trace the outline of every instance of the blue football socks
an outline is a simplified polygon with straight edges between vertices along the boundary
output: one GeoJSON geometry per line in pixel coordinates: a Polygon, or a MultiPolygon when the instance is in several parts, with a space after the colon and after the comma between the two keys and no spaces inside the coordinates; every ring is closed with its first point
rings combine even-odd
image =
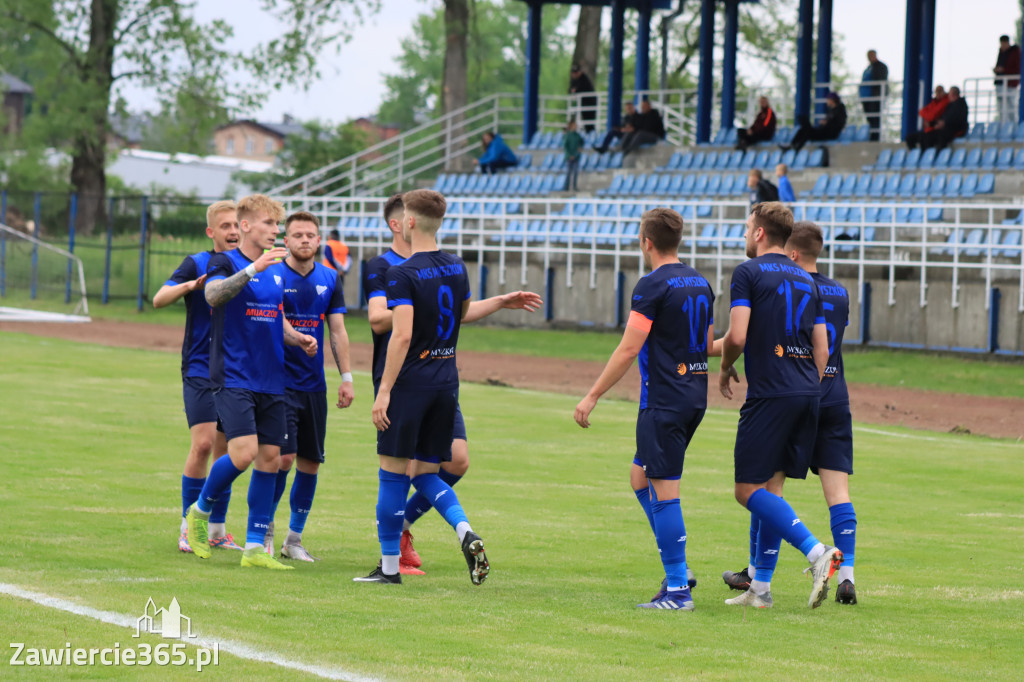
{"type": "Polygon", "coordinates": [[[274,489],[277,474],[253,469],[248,494],[249,515],[246,536],[246,545],[254,544],[263,545],[271,518],[274,489]]]}
{"type": "Polygon", "coordinates": [[[273,492],[273,502],[271,510],[271,520],[273,520],[276,516],[279,503],[287,486],[287,480],[290,470],[279,470],[276,475],[275,486],[273,492]]]}
{"type": "Polygon", "coordinates": [[[829,507],[834,544],[843,554],[843,562],[840,567],[840,580],[853,580],[853,572],[855,553],[857,518],[852,503],[841,503],[829,507]]]}
{"type": "Polygon", "coordinates": [[[205,484],[196,502],[196,508],[202,515],[210,515],[215,503],[219,498],[243,472],[235,467],[229,456],[225,454],[216,460],[211,468],[205,484]]]}
{"type": "Polygon", "coordinates": [[[210,524],[221,524],[225,523],[227,511],[231,496],[231,487],[229,486],[221,492],[216,501],[213,505],[209,520],[210,524]]]}
{"type": "Polygon", "coordinates": [[[655,521],[652,510],[651,495],[650,489],[646,487],[642,489],[634,491],[635,495],[643,510],[649,522],[652,532],[656,533],[655,521]]]}
{"type": "Polygon", "coordinates": [[[749,531],[749,550],[748,573],[749,577],[753,579],[755,563],[756,563],[758,534],[760,526],[760,520],[755,514],[751,513],[751,519],[749,531]]]}
{"type": "Polygon", "coordinates": [[[191,478],[182,474],[181,486],[181,490],[183,510],[183,517],[187,514],[188,508],[198,499],[201,492],[206,481],[206,478],[191,478]]]}
{"type": "Polygon", "coordinates": [[[417,492],[423,494],[452,527],[456,528],[459,523],[467,522],[467,518],[451,486],[442,480],[438,474],[431,473],[418,475],[411,481],[417,492]]]}
{"type": "MultiPolygon", "coordinates": [[[[669,500],[652,501],[651,505],[655,528],[655,534],[666,576],[668,590],[678,590],[687,587],[686,544],[686,532],[679,498],[669,500]]],[[[651,494],[653,498],[653,488],[651,494]]]]}
{"type": "MultiPolygon", "coordinates": [[[[433,506],[429,498],[424,495],[417,489],[410,497],[407,503],[405,511],[405,523],[411,525],[423,515],[427,513],[433,506]]],[[[452,488],[463,477],[447,472],[442,468],[437,474],[440,479],[452,488]]]]}
{"type": "Polygon", "coordinates": [[[768,523],[760,522],[759,525],[756,554],[754,563],[755,569],[755,575],[751,576],[752,580],[756,580],[765,583],[770,583],[777,564],[781,543],[781,537],[768,523]]]}
{"type": "Polygon", "coordinates": [[[383,569],[386,574],[397,574],[405,503],[408,495],[410,480],[406,475],[393,473],[380,469],[378,499],[376,510],[378,530],[378,537],[381,547],[383,569]]]}
{"type": "Polygon", "coordinates": [[[800,520],[790,505],[782,498],[762,488],[755,491],[749,498],[747,502],[747,509],[757,515],[763,523],[767,523],[772,530],[807,556],[819,542],[800,520]]]}
{"type": "Polygon", "coordinates": [[[308,474],[297,469],[290,494],[291,515],[288,529],[297,535],[302,533],[313,502],[317,481],[317,474],[308,474]]]}

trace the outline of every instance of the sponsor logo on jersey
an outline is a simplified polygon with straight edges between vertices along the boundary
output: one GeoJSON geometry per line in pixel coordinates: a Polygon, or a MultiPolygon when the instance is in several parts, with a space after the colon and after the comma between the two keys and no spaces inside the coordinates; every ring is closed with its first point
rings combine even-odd
{"type": "Polygon", "coordinates": [[[685,376],[688,370],[686,363],[678,363],[676,372],[681,376],[685,376]]]}
{"type": "Polygon", "coordinates": [[[785,352],[782,346],[780,345],[776,345],[774,349],[774,351],[775,355],[779,357],[783,357],[785,352]]]}
{"type": "Polygon", "coordinates": [[[273,275],[275,283],[279,286],[282,284],[282,278],[278,275],[273,275]]]}
{"type": "Polygon", "coordinates": [[[317,284],[316,289],[318,295],[323,295],[328,289],[328,287],[324,285],[318,285],[317,284]]]}

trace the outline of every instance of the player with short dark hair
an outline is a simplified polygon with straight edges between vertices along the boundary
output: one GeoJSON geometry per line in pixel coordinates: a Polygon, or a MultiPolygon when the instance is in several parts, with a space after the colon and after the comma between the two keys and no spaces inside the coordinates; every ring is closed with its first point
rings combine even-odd
{"type": "Polygon", "coordinates": [[[442,194],[429,190],[415,190],[402,196],[404,207],[403,236],[412,244],[412,255],[403,263],[390,267],[386,275],[387,304],[393,312],[392,330],[383,373],[373,407],[373,421],[378,430],[379,484],[377,511],[378,535],[381,546],[381,562],[370,575],[355,581],[400,584],[400,544],[403,516],[410,483],[435,503],[439,512],[457,532],[473,583],[481,585],[490,570],[482,539],[474,533],[452,488],[439,478],[440,462],[450,459],[459,382],[456,361],[456,350],[461,321],[469,310],[471,291],[463,260],[439,250],[435,238],[443,220],[446,204],[442,194]]]}
{"type": "Polygon", "coordinates": [[[271,555],[274,550],[274,518],[293,463],[296,469],[290,496],[291,513],[288,534],[281,548],[281,555],[292,559],[310,562],[318,560],[302,546],[302,534],[314,500],[319,468],[325,459],[326,422],[328,413],[324,367],[324,324],[329,330],[328,341],[341,378],[336,406],[347,409],[354,397],[353,382],[350,370],[349,341],[344,323],[345,305],[341,274],[315,261],[320,242],[320,222],[312,213],[301,211],[289,215],[285,221],[285,245],[289,252],[281,269],[284,281],[284,316],[296,331],[313,336],[317,343],[317,353],[312,357],[295,347],[285,347],[285,401],[287,437],[281,449],[281,462],[276,481],[270,527],[265,537],[264,546],[271,555]]]}
{"type": "Polygon", "coordinates": [[[288,251],[274,246],[280,221],[285,217],[282,204],[263,195],[252,195],[239,201],[238,214],[242,240],[238,248],[210,258],[204,296],[213,310],[211,338],[210,377],[216,387],[215,394],[218,415],[227,439],[228,454],[215,461],[198,500],[187,510],[188,539],[196,556],[206,559],[211,555],[207,547],[208,520],[212,506],[237,477],[254,464],[248,495],[249,513],[245,547],[241,561],[242,567],[260,567],[278,570],[292,570],[265,553],[263,544],[270,521],[276,476],[280,466],[280,448],[287,434],[284,405],[284,345],[298,345],[311,357],[317,353],[316,338],[295,332],[283,316],[283,279],[280,262],[288,251]]]}
{"type": "MultiPolygon", "coordinates": [[[[842,604],[857,604],[853,573],[857,519],[849,494],[849,477],[853,472],[852,420],[841,351],[844,333],[849,319],[849,295],[842,285],[818,272],[817,260],[824,243],[822,229],[812,222],[796,222],[784,249],[791,260],[811,274],[821,296],[829,345],[829,358],[821,385],[821,396],[816,435],[810,469],[819,476],[826,502],[829,508],[834,544],[843,552],[843,561],[839,569],[839,585],[836,592],[836,601],[842,604]]],[[[751,526],[751,566],[739,572],[723,572],[724,582],[734,589],[747,590],[755,570],[757,527],[751,526]]],[[[774,552],[763,557],[766,568],[773,570],[780,544],[775,542],[774,552]]]]}
{"type": "MultiPolygon", "coordinates": [[[[369,260],[363,271],[363,281],[368,303],[368,317],[372,332],[373,353],[372,378],[376,394],[384,370],[387,348],[392,328],[393,312],[387,307],[386,286],[386,273],[390,267],[404,263],[412,254],[412,245],[403,237],[404,205],[401,193],[390,196],[383,208],[383,218],[393,237],[390,249],[369,260]]],[[[422,575],[422,561],[414,547],[411,526],[433,507],[432,500],[417,491],[413,491],[406,505],[400,547],[400,573],[407,575],[422,575]]],[[[479,301],[471,301],[469,311],[461,322],[466,323],[482,319],[502,309],[519,309],[533,312],[542,305],[542,298],[533,292],[516,291],[479,301]]],[[[438,474],[442,481],[452,487],[465,475],[469,465],[469,455],[465,422],[460,408],[457,404],[451,448],[451,460],[441,462],[441,469],[438,474]]]]}
{"type": "Polygon", "coordinates": [[[661,591],[649,602],[638,607],[690,611],[694,609],[686,560],[686,532],[679,500],[679,487],[686,450],[705,413],[707,402],[707,361],[709,344],[713,343],[713,291],[705,278],[693,268],[680,262],[677,253],[683,230],[683,218],[674,210],[659,208],[647,211],[641,218],[639,241],[645,264],[653,270],[639,280],[633,292],[630,316],[622,340],[587,396],[576,407],[574,418],[582,428],[590,427],[589,417],[600,398],[622,378],[636,357],[640,358],[641,396],[636,428],[636,451],[630,480],[654,532],[665,573],[661,591]],[[637,483],[642,480],[650,486],[641,488],[637,483]]]}
{"type": "MultiPolygon", "coordinates": [[[[187,256],[152,299],[154,308],[165,307],[184,297],[186,309],[186,322],[182,350],[182,373],[184,408],[190,433],[190,449],[185,463],[181,481],[182,513],[178,546],[180,551],[190,553],[185,516],[190,505],[196,501],[205,483],[211,452],[218,458],[228,451],[224,434],[217,430],[217,415],[209,369],[211,312],[202,292],[207,276],[207,264],[213,255],[236,248],[240,239],[236,207],[233,201],[224,200],[213,203],[207,209],[206,235],[213,240],[214,249],[187,256]]],[[[225,527],[226,512],[230,498],[229,487],[211,510],[209,542],[210,547],[241,550],[225,527]]]]}
{"type": "Polygon", "coordinates": [[[751,522],[759,527],[754,579],[746,593],[725,603],[763,608],[772,607],[770,587],[771,571],[761,558],[782,538],[797,547],[810,560],[813,584],[808,606],[816,609],[827,596],[829,580],[842,561],[842,551],[819,542],[781,496],[785,478],[805,478],[814,445],[821,392],[820,381],[827,367],[829,343],[820,293],[810,274],[793,264],[783,251],[793,228],[792,212],[778,201],[755,205],[747,219],[746,250],[749,260],[737,266],[732,276],[730,326],[723,340],[719,387],[725,398],[732,399],[731,380],[739,382],[734,362],[743,353],[749,392],[741,409],[734,453],[736,500],[752,513],[751,522]]]}

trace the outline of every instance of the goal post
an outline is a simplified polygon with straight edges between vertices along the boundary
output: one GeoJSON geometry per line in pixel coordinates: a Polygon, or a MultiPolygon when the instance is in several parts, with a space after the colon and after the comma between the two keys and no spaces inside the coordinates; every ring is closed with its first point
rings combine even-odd
{"type": "Polygon", "coordinates": [[[25,321],[90,322],[84,269],[81,259],[69,251],[51,244],[0,222],[0,321],[25,321]]]}

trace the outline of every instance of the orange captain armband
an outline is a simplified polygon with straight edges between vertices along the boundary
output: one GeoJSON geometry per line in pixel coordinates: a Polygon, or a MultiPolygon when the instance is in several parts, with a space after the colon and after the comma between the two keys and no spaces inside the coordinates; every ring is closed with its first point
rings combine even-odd
{"type": "Polygon", "coordinates": [[[649,333],[653,325],[653,321],[637,311],[631,311],[626,326],[637,329],[645,333],[649,333]]]}

